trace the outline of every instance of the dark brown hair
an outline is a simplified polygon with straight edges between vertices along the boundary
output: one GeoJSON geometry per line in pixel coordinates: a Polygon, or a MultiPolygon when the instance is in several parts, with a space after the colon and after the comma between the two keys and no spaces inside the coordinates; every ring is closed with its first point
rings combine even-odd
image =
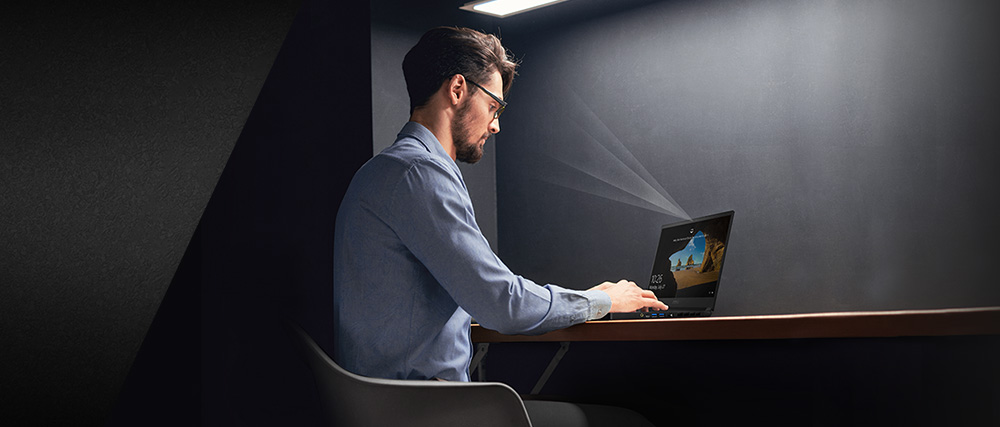
{"type": "MultiPolygon", "coordinates": [[[[402,66],[410,101],[410,112],[426,103],[445,81],[459,73],[477,83],[484,83],[495,69],[501,73],[504,94],[508,93],[516,72],[517,63],[513,61],[497,37],[493,35],[466,28],[452,27],[439,27],[427,31],[418,42],[405,56],[402,66]]],[[[469,91],[473,91],[477,88],[472,84],[469,91]]]]}

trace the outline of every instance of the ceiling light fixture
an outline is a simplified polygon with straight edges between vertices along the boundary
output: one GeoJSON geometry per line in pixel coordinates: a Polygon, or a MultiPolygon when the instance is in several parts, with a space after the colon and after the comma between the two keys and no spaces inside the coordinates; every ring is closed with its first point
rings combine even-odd
{"type": "Polygon", "coordinates": [[[482,0],[470,2],[460,7],[461,9],[501,18],[536,9],[546,6],[561,2],[567,0],[482,0]]]}

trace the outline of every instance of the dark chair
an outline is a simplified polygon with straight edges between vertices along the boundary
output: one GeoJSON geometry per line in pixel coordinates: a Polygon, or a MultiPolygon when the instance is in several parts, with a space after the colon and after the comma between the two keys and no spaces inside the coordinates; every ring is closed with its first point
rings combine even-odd
{"type": "Polygon", "coordinates": [[[416,380],[392,380],[364,377],[347,371],[336,364],[316,343],[306,332],[296,325],[291,326],[304,355],[313,372],[319,391],[324,413],[334,426],[453,426],[475,425],[480,426],[531,426],[524,404],[518,394],[510,387],[501,383],[481,383],[416,380]]]}

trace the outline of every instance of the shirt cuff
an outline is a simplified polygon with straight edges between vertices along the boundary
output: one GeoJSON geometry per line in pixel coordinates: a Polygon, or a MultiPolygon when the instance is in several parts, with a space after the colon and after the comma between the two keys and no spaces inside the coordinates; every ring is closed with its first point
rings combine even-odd
{"type": "Polygon", "coordinates": [[[600,319],[609,313],[611,306],[611,300],[609,295],[603,291],[597,290],[591,290],[583,292],[589,302],[589,315],[588,320],[600,319]]]}

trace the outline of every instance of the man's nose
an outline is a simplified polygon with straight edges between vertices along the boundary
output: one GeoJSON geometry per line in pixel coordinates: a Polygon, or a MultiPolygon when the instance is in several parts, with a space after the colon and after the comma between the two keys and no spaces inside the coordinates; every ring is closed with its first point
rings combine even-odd
{"type": "Polygon", "coordinates": [[[500,132],[500,129],[499,118],[496,118],[490,123],[489,130],[492,134],[496,134],[500,132]]]}

